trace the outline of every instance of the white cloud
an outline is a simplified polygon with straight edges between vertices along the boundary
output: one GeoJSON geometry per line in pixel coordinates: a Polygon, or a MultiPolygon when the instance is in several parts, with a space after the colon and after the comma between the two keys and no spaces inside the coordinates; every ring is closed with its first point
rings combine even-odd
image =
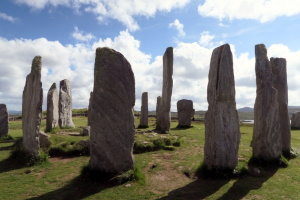
{"type": "Polygon", "coordinates": [[[139,26],[134,17],[139,16],[152,17],[158,12],[168,12],[173,9],[182,8],[192,0],[164,0],[163,2],[159,0],[146,1],[142,0],[16,0],[14,1],[20,4],[25,4],[35,9],[42,9],[48,6],[64,6],[72,8],[78,11],[81,9],[86,12],[90,12],[96,15],[97,19],[101,21],[107,18],[111,18],[120,21],[124,25],[131,31],[139,30],[139,26]]]}
{"type": "Polygon", "coordinates": [[[11,22],[13,23],[17,21],[18,19],[8,15],[6,13],[0,12],[0,19],[11,22]]]}
{"type": "Polygon", "coordinates": [[[200,45],[207,46],[211,47],[211,46],[215,45],[212,43],[212,41],[215,37],[214,35],[210,35],[208,31],[204,31],[203,33],[202,31],[200,38],[200,42],[199,40],[200,45]]]}
{"type": "Polygon", "coordinates": [[[76,39],[76,40],[83,41],[89,41],[95,38],[95,36],[89,33],[88,34],[84,34],[82,30],[81,32],[78,28],[79,27],[74,27],[74,32],[72,33],[72,37],[76,39]]]}
{"type": "Polygon", "coordinates": [[[210,17],[214,17],[220,19],[220,20],[227,19],[231,20],[236,19],[252,19],[257,20],[263,23],[266,22],[271,21],[278,17],[283,16],[290,16],[295,15],[300,13],[300,2],[297,0],[281,1],[283,0],[256,0],[255,2],[252,0],[205,0],[204,4],[198,6],[198,11],[200,15],[210,17]]]}
{"type": "Polygon", "coordinates": [[[180,23],[178,19],[176,19],[171,23],[169,25],[170,28],[174,27],[178,32],[178,36],[185,36],[185,33],[183,29],[184,27],[184,25],[180,23]]]}

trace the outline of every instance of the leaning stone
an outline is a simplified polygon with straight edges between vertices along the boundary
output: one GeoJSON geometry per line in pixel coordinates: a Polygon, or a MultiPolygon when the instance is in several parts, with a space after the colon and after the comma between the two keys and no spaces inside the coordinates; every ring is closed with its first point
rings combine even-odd
{"type": "Polygon", "coordinates": [[[47,97],[47,107],[46,126],[46,132],[48,132],[52,130],[53,128],[58,127],[59,113],[58,106],[59,98],[58,91],[56,85],[56,83],[53,83],[48,92],[47,97]]]}
{"type": "Polygon", "coordinates": [[[82,128],[82,134],[80,135],[85,136],[90,136],[90,126],[86,126],[82,128]]]}
{"type": "Polygon", "coordinates": [[[60,82],[59,103],[59,124],[60,128],[70,127],[74,128],[75,126],[72,120],[72,98],[71,85],[69,80],[65,79],[61,81],[60,82]]]}
{"type": "Polygon", "coordinates": [[[272,66],[267,56],[267,50],[264,44],[259,44],[255,46],[255,53],[256,61],[255,65],[257,90],[256,91],[256,98],[254,108],[254,116],[253,137],[252,141],[253,155],[254,158],[261,159],[265,161],[271,161],[279,159],[281,155],[282,151],[282,146],[280,128],[279,108],[278,101],[278,94],[277,90],[273,86],[272,66]]]}
{"type": "Polygon", "coordinates": [[[162,93],[161,102],[159,106],[159,112],[155,115],[157,116],[156,129],[161,132],[164,133],[170,130],[171,116],[170,110],[171,108],[171,100],[173,84],[173,78],[172,80],[173,70],[173,49],[172,47],[168,47],[165,52],[165,53],[163,57],[163,82],[162,93]]]}
{"type": "Polygon", "coordinates": [[[7,108],[5,104],[0,104],[0,137],[6,136],[8,133],[9,128],[8,123],[8,115],[7,108]]]}
{"type": "Polygon", "coordinates": [[[89,168],[93,169],[112,176],[129,170],[134,168],[133,150],[135,127],[134,122],[133,107],[135,103],[135,81],[133,72],[130,64],[122,54],[112,49],[106,47],[104,48],[97,48],[96,53],[94,73],[94,86],[92,98],[92,106],[90,114],[91,120],[90,124],[91,128],[90,143],[91,141],[91,155],[89,163],[89,168]]]}
{"type": "Polygon", "coordinates": [[[50,136],[45,133],[42,131],[41,132],[40,130],[39,135],[40,148],[49,148],[51,145],[50,136]]]}
{"type": "Polygon", "coordinates": [[[238,163],[238,150],[240,141],[239,118],[236,108],[235,93],[235,86],[232,55],[229,44],[226,44],[214,49],[211,57],[209,75],[209,80],[207,90],[208,109],[205,115],[205,135],[204,158],[204,164],[207,169],[213,171],[234,170],[238,163]]]}
{"type": "Polygon", "coordinates": [[[22,102],[22,120],[23,142],[23,146],[25,151],[30,154],[34,156],[39,156],[39,137],[40,125],[42,117],[42,112],[43,92],[41,80],[41,69],[42,67],[41,56],[36,56],[32,62],[31,72],[26,78],[26,83],[23,91],[22,102]]]}
{"type": "Polygon", "coordinates": [[[141,105],[141,110],[140,123],[139,128],[147,128],[148,126],[148,94],[149,93],[145,92],[142,94],[141,105]]]}
{"type": "Polygon", "coordinates": [[[273,80],[274,87],[278,90],[278,94],[277,98],[279,107],[280,125],[280,129],[282,145],[282,152],[287,155],[290,151],[291,147],[291,133],[290,128],[291,130],[290,120],[288,110],[288,89],[287,78],[286,63],[286,59],[284,58],[271,58],[270,61],[272,66],[273,80]]]}
{"type": "Polygon", "coordinates": [[[177,105],[178,123],[178,127],[189,127],[191,126],[191,122],[193,115],[194,117],[195,111],[193,108],[193,101],[184,99],[177,101],[177,105]]]}
{"type": "Polygon", "coordinates": [[[294,129],[300,129],[300,112],[297,112],[292,114],[291,123],[291,128],[294,129]]]}

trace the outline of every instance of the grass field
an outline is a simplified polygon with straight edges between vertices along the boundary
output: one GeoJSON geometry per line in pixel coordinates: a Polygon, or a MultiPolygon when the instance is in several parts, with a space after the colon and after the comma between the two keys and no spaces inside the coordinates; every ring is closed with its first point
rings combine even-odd
{"type": "MultiPolygon", "coordinates": [[[[66,199],[99,199],[103,200],[114,199],[126,200],[157,199],[171,200],[180,199],[231,199],[300,199],[300,195],[298,191],[300,187],[300,158],[290,160],[288,168],[270,169],[262,169],[262,174],[258,177],[247,175],[234,179],[212,179],[194,178],[194,173],[203,161],[204,136],[205,128],[203,122],[193,122],[193,127],[188,129],[177,129],[177,121],[172,121],[170,133],[167,137],[174,137],[179,138],[181,146],[159,151],[135,154],[135,163],[142,171],[145,176],[145,181],[133,181],[118,185],[96,182],[79,175],[82,167],[88,165],[89,156],[49,157],[49,163],[28,167],[21,165],[15,160],[8,159],[13,147],[13,142],[22,136],[21,121],[10,122],[10,134],[14,140],[0,140],[0,200],[34,199],[47,199],[51,200],[66,199]]],[[[239,166],[245,166],[251,155],[250,143],[252,136],[252,126],[241,126],[241,142],[239,152],[239,166]]],[[[83,139],[88,139],[88,136],[75,136],[51,134],[51,141],[57,144],[66,141],[73,143],[83,139]]],[[[149,118],[149,129],[137,129],[136,140],[147,140],[147,136],[141,133],[154,128],[155,118],[149,118]]],[[[292,131],[292,146],[300,150],[300,131],[292,131]]],[[[72,119],[77,127],[84,126],[88,123],[86,117],[77,117],[72,119]]],[[[45,121],[43,121],[41,130],[45,129],[45,121]]],[[[154,137],[164,137],[167,135],[157,135],[154,137]]],[[[136,118],[136,127],[140,121],[136,118]]]]}

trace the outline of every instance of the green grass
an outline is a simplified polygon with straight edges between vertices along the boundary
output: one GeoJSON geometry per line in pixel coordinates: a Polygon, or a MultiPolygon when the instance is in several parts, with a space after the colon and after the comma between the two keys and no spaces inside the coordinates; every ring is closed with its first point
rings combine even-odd
{"type": "MultiPolygon", "coordinates": [[[[120,175],[118,180],[120,184],[97,182],[81,174],[82,168],[88,165],[89,156],[80,156],[69,152],[77,148],[78,141],[88,139],[88,136],[73,136],[50,133],[52,143],[51,148],[56,148],[66,152],[62,155],[51,155],[47,164],[29,166],[23,165],[13,159],[9,159],[12,151],[14,142],[22,137],[22,128],[21,121],[10,122],[9,139],[0,140],[0,199],[6,200],[15,199],[126,199],[134,200],[143,199],[240,199],[300,199],[300,195],[297,191],[300,186],[300,158],[291,159],[287,168],[260,168],[262,174],[257,177],[246,175],[230,179],[220,179],[202,178],[194,179],[195,173],[203,161],[204,134],[205,130],[203,122],[193,121],[191,128],[185,129],[176,128],[178,121],[172,121],[170,133],[162,135],[150,133],[155,127],[155,118],[149,118],[149,127],[145,129],[136,129],[135,141],[143,141],[163,148],[144,153],[134,154],[136,166],[135,170],[130,171],[120,175]]],[[[253,129],[252,125],[242,125],[240,129],[241,135],[241,141],[239,151],[239,163],[238,170],[244,169],[252,155],[252,149],[250,145],[253,129]]],[[[295,150],[300,150],[300,130],[292,130],[292,145],[295,150]]],[[[77,128],[87,125],[87,117],[75,117],[73,120],[77,128]]],[[[41,129],[46,128],[44,119],[41,125],[41,129]]],[[[135,125],[140,123],[137,117],[135,125]]]]}

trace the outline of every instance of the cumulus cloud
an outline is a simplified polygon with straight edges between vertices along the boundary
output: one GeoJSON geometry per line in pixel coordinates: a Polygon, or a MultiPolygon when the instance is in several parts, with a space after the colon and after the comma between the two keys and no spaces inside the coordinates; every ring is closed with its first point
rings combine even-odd
{"type": "Polygon", "coordinates": [[[213,45],[212,41],[215,37],[214,35],[210,35],[208,31],[204,31],[203,33],[202,31],[200,38],[200,42],[199,40],[200,45],[207,46],[213,46],[214,44],[213,45]]]}
{"type": "Polygon", "coordinates": [[[82,30],[81,32],[78,28],[79,27],[74,27],[74,32],[72,33],[72,37],[76,39],[76,40],[83,41],[89,41],[95,38],[95,36],[89,33],[88,34],[84,34],[82,30]]]}
{"type": "Polygon", "coordinates": [[[139,16],[152,17],[158,12],[168,12],[176,8],[182,8],[191,1],[189,0],[164,0],[163,2],[159,0],[146,1],[140,0],[82,0],[15,0],[15,2],[21,4],[25,4],[35,9],[43,9],[47,6],[64,6],[72,8],[78,11],[82,10],[85,12],[90,12],[96,15],[97,19],[101,21],[107,18],[111,18],[120,21],[124,25],[131,31],[139,30],[139,26],[134,17],[139,16]]]}
{"type": "Polygon", "coordinates": [[[0,19],[14,23],[15,22],[19,19],[16,18],[8,15],[6,13],[0,12],[0,19]]]}
{"type": "Polygon", "coordinates": [[[266,22],[271,21],[278,17],[283,16],[290,16],[295,15],[300,13],[300,2],[297,0],[292,0],[284,2],[281,0],[257,0],[254,2],[251,0],[204,0],[206,1],[198,6],[198,13],[203,16],[212,17],[218,18],[220,20],[227,19],[231,20],[236,19],[252,19],[257,20],[263,23],[266,22]]]}
{"type": "Polygon", "coordinates": [[[178,32],[178,36],[185,36],[185,33],[183,29],[184,27],[184,25],[180,23],[178,19],[176,19],[171,23],[169,25],[170,28],[174,27],[178,32]]]}

